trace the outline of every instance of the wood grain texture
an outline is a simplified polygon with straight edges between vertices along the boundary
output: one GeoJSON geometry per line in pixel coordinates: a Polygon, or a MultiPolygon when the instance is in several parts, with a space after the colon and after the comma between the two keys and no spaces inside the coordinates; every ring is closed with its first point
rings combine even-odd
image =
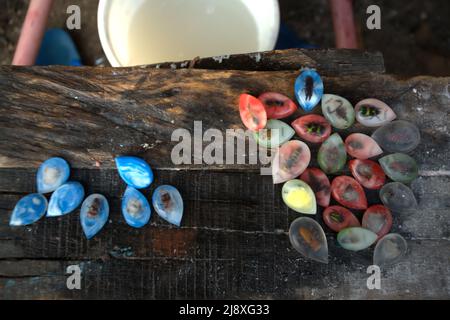
{"type": "MultiPolygon", "coordinates": [[[[450,135],[448,125],[450,117],[450,79],[426,77],[403,79],[381,73],[381,66],[364,68],[363,58],[347,51],[299,52],[288,50],[284,61],[282,52],[267,53],[261,68],[246,61],[255,57],[233,57],[211,67],[212,60],[199,61],[196,67],[215,69],[231,68],[236,70],[158,69],[153,66],[120,69],[100,68],[22,68],[0,67],[0,299],[160,298],[173,299],[263,298],[322,299],[450,298],[450,235],[449,231],[450,197],[450,135]],[[287,233],[290,223],[299,215],[286,208],[281,199],[281,185],[272,186],[271,177],[259,175],[258,165],[174,166],[169,158],[173,143],[169,142],[174,129],[183,128],[192,131],[194,121],[202,120],[204,129],[242,128],[236,108],[236,97],[244,91],[257,95],[270,89],[293,96],[292,90],[299,63],[306,64],[305,56],[312,57],[324,77],[326,91],[344,96],[354,103],[366,97],[379,98],[391,105],[400,118],[412,121],[420,127],[423,141],[413,155],[421,166],[421,175],[411,186],[421,205],[414,212],[394,214],[394,231],[401,233],[408,240],[409,250],[407,257],[398,265],[382,269],[382,290],[368,290],[366,269],[371,263],[373,248],[357,253],[346,251],[336,245],[336,235],[325,227],[330,249],[330,265],[324,265],[303,259],[289,244],[287,233]],[[10,212],[19,198],[35,190],[35,171],[41,161],[56,155],[64,156],[73,166],[72,178],[84,184],[87,194],[98,192],[108,197],[111,207],[110,221],[95,239],[87,241],[82,234],[78,211],[64,217],[44,219],[28,227],[12,228],[8,226],[10,212]],[[163,183],[177,186],[185,199],[185,215],[180,229],[172,228],[154,213],[150,224],[142,229],[132,229],[125,224],[120,212],[120,198],[125,188],[113,165],[113,158],[120,154],[134,154],[146,158],[155,169],[155,183],[143,192],[149,197],[156,186],[163,183]],[[67,290],[65,267],[78,263],[83,271],[82,290],[67,290]],[[341,67],[334,66],[337,60],[344,61],[341,67]]],[[[375,191],[368,196],[371,203],[379,202],[375,191]]],[[[320,211],[314,218],[323,225],[320,211]]],[[[367,130],[356,125],[353,131],[367,130]]]]}

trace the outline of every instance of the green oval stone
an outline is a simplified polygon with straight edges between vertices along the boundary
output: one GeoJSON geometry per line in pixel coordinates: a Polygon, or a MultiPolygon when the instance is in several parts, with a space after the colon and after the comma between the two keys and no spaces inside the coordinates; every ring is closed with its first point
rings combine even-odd
{"type": "Polygon", "coordinates": [[[379,162],[383,170],[388,177],[394,181],[399,182],[405,183],[409,183],[416,179],[418,175],[418,166],[415,160],[411,157],[405,154],[401,153],[394,153],[381,158],[379,162]]]}
{"type": "Polygon", "coordinates": [[[294,136],[295,132],[293,128],[292,128],[287,124],[279,120],[271,119],[273,120],[268,120],[265,128],[258,131],[254,133],[254,137],[258,144],[264,147],[269,148],[274,148],[279,146],[290,140],[294,136]]]}
{"type": "Polygon", "coordinates": [[[318,162],[320,167],[325,173],[330,174],[336,173],[343,169],[346,163],[347,157],[346,151],[344,143],[342,139],[338,133],[334,133],[325,141],[324,141],[319,150],[318,155],[318,162]]]}
{"type": "Polygon", "coordinates": [[[369,247],[374,243],[375,243],[377,239],[377,235],[373,232],[369,230],[363,228],[357,227],[348,228],[343,230],[338,233],[337,238],[338,243],[346,250],[354,251],[358,251],[363,250],[369,247]]]}
{"type": "Polygon", "coordinates": [[[330,123],[334,127],[338,129],[346,129],[353,125],[355,118],[355,112],[353,107],[351,103],[346,99],[337,95],[331,94],[324,94],[322,98],[322,112],[324,116],[330,123]]]}

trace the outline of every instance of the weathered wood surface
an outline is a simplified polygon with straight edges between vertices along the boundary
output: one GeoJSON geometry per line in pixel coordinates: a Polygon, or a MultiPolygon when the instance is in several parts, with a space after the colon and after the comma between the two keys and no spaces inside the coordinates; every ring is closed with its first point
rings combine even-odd
{"type": "MultiPolygon", "coordinates": [[[[421,176],[411,185],[421,205],[415,212],[395,215],[394,231],[404,234],[410,248],[407,258],[400,264],[382,270],[382,290],[368,290],[366,269],[371,263],[372,249],[356,254],[337,247],[334,233],[327,232],[330,250],[330,265],[323,265],[303,259],[290,246],[287,233],[290,222],[298,216],[283,205],[281,198],[281,186],[273,186],[269,176],[260,176],[256,166],[242,165],[174,167],[169,157],[172,145],[169,141],[173,130],[179,128],[192,130],[193,120],[203,120],[203,128],[242,128],[236,109],[235,99],[243,91],[257,94],[270,89],[290,95],[297,71],[161,70],[149,68],[118,69],[70,68],[22,68],[0,67],[0,298],[283,298],[306,299],[333,298],[450,298],[450,218],[450,135],[448,125],[450,118],[450,79],[425,77],[406,79],[375,73],[324,77],[326,90],[347,97],[353,104],[365,97],[378,97],[392,106],[400,117],[415,122],[421,129],[423,141],[414,154],[421,167],[421,176]],[[98,236],[89,241],[84,240],[77,213],[54,219],[44,219],[28,227],[10,229],[8,222],[11,209],[20,197],[35,190],[35,170],[39,162],[54,154],[67,158],[73,167],[73,178],[83,183],[88,193],[99,192],[107,195],[111,204],[111,221],[98,236]],[[144,156],[155,168],[156,182],[145,194],[150,195],[154,186],[164,183],[176,185],[184,196],[186,208],[182,228],[172,228],[154,213],[150,225],[138,230],[128,227],[122,219],[119,204],[124,185],[113,168],[112,160],[115,155],[129,153],[144,156]],[[78,263],[83,271],[82,290],[67,290],[65,267],[78,263]]],[[[371,203],[377,201],[376,194],[370,194],[371,203]]],[[[321,222],[321,212],[315,218],[321,222]]]]}

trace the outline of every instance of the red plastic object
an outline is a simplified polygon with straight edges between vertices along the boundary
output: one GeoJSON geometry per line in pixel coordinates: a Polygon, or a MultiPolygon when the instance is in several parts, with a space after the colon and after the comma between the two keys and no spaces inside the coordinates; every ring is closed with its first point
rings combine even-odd
{"type": "Polygon", "coordinates": [[[241,120],[248,129],[255,131],[262,129],[266,126],[267,122],[267,114],[263,104],[260,100],[250,95],[246,94],[241,94],[239,100],[239,108],[241,120]]]}
{"type": "Polygon", "coordinates": [[[313,143],[321,143],[325,141],[331,134],[332,130],[331,126],[325,118],[319,115],[311,114],[299,118],[292,122],[292,126],[298,135],[304,140],[313,143]]]}
{"type": "Polygon", "coordinates": [[[364,190],[360,184],[354,179],[348,176],[339,176],[334,179],[331,185],[331,193],[334,199],[342,205],[349,208],[360,210],[367,209],[368,204],[367,199],[365,195],[364,190]]]}
{"type": "Polygon", "coordinates": [[[361,160],[355,159],[349,161],[349,167],[352,174],[359,183],[363,186],[368,189],[380,189],[384,184],[386,180],[386,176],[383,170],[379,164],[374,161],[370,160],[361,160]]]}
{"type": "Polygon", "coordinates": [[[12,63],[14,65],[30,66],[34,64],[38,55],[42,40],[44,35],[49,14],[53,1],[54,0],[31,0],[22,28],[12,63]]]}
{"type": "Polygon", "coordinates": [[[352,0],[329,0],[333,21],[333,25],[334,29],[335,37],[336,48],[341,48],[356,49],[358,48],[354,18],[353,11],[352,0]]]}
{"type": "Polygon", "coordinates": [[[300,179],[307,183],[315,193],[317,203],[323,207],[328,207],[330,202],[331,193],[331,187],[330,182],[326,174],[321,170],[317,168],[307,168],[300,177],[300,179]]]}

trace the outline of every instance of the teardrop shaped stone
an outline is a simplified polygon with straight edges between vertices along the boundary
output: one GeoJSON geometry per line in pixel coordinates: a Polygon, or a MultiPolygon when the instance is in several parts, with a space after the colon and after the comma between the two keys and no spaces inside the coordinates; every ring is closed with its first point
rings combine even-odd
{"type": "Polygon", "coordinates": [[[240,116],[243,123],[249,130],[256,131],[262,129],[266,126],[267,120],[267,114],[263,104],[260,100],[250,95],[246,94],[241,94],[239,100],[239,106],[240,116]]]}
{"type": "Polygon", "coordinates": [[[318,204],[323,207],[327,207],[329,205],[331,196],[331,185],[329,180],[327,176],[324,172],[317,168],[307,168],[300,177],[301,180],[305,182],[310,186],[314,193],[318,204]]]}
{"type": "Polygon", "coordinates": [[[367,209],[367,199],[363,189],[359,183],[354,179],[350,177],[346,176],[339,176],[333,179],[331,186],[331,193],[333,198],[342,205],[346,207],[359,210],[363,210],[367,209]]]}
{"type": "Polygon", "coordinates": [[[154,192],[152,198],[152,202],[155,209],[159,216],[166,221],[179,227],[180,226],[183,215],[184,206],[182,197],[180,193],[175,187],[168,185],[162,185],[157,188],[154,192]]]}
{"type": "Polygon", "coordinates": [[[47,160],[42,163],[38,170],[36,180],[38,193],[42,193],[43,194],[52,192],[65,183],[66,183],[69,178],[70,172],[70,168],[67,162],[63,159],[58,157],[54,157],[47,160]]]}
{"type": "Polygon", "coordinates": [[[322,144],[318,152],[318,162],[320,167],[325,173],[329,174],[333,174],[338,172],[342,170],[346,164],[347,156],[344,143],[342,139],[338,133],[334,133],[322,144]]]}
{"type": "Polygon", "coordinates": [[[387,265],[391,265],[397,263],[403,259],[407,252],[407,243],[405,239],[401,235],[393,233],[386,235],[378,241],[377,245],[375,246],[373,260],[374,265],[380,266],[387,265]]]}
{"type": "Polygon", "coordinates": [[[295,85],[295,94],[298,101],[300,105],[304,111],[309,112],[318,104],[322,97],[324,88],[323,83],[321,78],[317,72],[311,69],[304,69],[300,74],[296,80],[295,85]]]}
{"type": "Polygon", "coordinates": [[[412,210],[417,208],[417,201],[415,196],[412,190],[407,186],[401,183],[397,182],[391,182],[382,187],[379,194],[380,198],[384,205],[390,209],[395,212],[400,212],[405,211],[412,210]]]}
{"type": "Polygon", "coordinates": [[[146,188],[153,182],[153,174],[152,170],[146,161],[140,158],[132,156],[122,156],[115,159],[116,165],[120,176],[127,185],[137,189],[141,189],[146,188]]]}
{"type": "Polygon", "coordinates": [[[386,180],[386,176],[383,170],[379,164],[374,161],[370,160],[363,160],[355,159],[349,161],[349,167],[354,178],[363,186],[368,189],[380,189],[384,184],[386,180]]]}
{"type": "Polygon", "coordinates": [[[55,217],[64,215],[70,213],[76,209],[82,202],[84,198],[84,189],[82,185],[78,182],[71,181],[66,183],[61,186],[51,195],[48,207],[47,217],[55,217]]]}
{"type": "Polygon", "coordinates": [[[337,236],[337,240],[341,247],[347,250],[354,251],[358,251],[363,250],[369,247],[377,241],[377,235],[373,232],[369,230],[363,228],[357,227],[350,227],[352,228],[347,228],[340,231],[337,236]]]}
{"type": "Polygon", "coordinates": [[[297,140],[291,140],[281,146],[275,154],[272,164],[272,175],[274,184],[282,183],[297,177],[308,167],[311,157],[310,149],[304,142],[297,140]]]}
{"type": "Polygon", "coordinates": [[[332,230],[336,232],[339,232],[344,229],[352,227],[360,227],[360,223],[353,213],[349,210],[343,207],[339,206],[330,206],[324,210],[322,217],[326,225],[332,230]]]}
{"type": "Polygon", "coordinates": [[[281,119],[289,117],[291,115],[298,109],[296,104],[290,99],[284,95],[279,93],[271,92],[262,93],[258,98],[263,104],[265,108],[267,115],[267,119],[281,119]]]}
{"type": "Polygon", "coordinates": [[[388,152],[395,152],[408,153],[414,150],[420,143],[421,138],[419,129],[416,125],[410,122],[402,120],[397,120],[377,129],[372,135],[372,137],[382,148],[388,152]]]}
{"type": "Polygon", "coordinates": [[[379,159],[379,162],[385,173],[391,179],[396,182],[409,183],[416,179],[418,175],[418,166],[415,160],[411,157],[405,154],[399,153],[395,153],[382,157],[384,158],[379,159]]]}
{"type": "Polygon", "coordinates": [[[321,226],[313,219],[306,217],[300,217],[293,221],[290,226],[289,233],[289,238],[292,245],[297,251],[307,258],[326,264],[328,263],[328,248],[326,236],[321,226]]]}
{"type": "Polygon", "coordinates": [[[353,107],[351,103],[346,99],[337,95],[331,94],[324,94],[322,100],[322,112],[324,116],[330,123],[334,127],[338,129],[346,129],[352,126],[355,120],[355,112],[353,107]]]}
{"type": "Polygon", "coordinates": [[[107,221],[109,216],[109,205],[107,199],[103,195],[99,194],[92,194],[85,199],[82,204],[80,211],[80,220],[83,231],[87,239],[91,239],[93,237],[103,228],[107,221]]]}
{"type": "Polygon", "coordinates": [[[314,114],[310,114],[299,118],[292,122],[292,126],[295,130],[299,137],[306,141],[313,143],[320,143],[326,140],[330,136],[332,131],[331,126],[324,117],[314,114]]]}
{"type": "Polygon", "coordinates": [[[11,226],[23,226],[31,224],[37,221],[44,216],[47,209],[48,202],[46,198],[41,194],[30,194],[20,199],[15,206],[12,213],[9,224],[11,226]]]}
{"type": "Polygon", "coordinates": [[[254,133],[254,137],[258,144],[266,148],[274,148],[279,146],[290,140],[294,136],[295,132],[289,125],[279,120],[268,120],[265,128],[258,131],[254,133]]]}
{"type": "Polygon", "coordinates": [[[149,222],[151,215],[151,208],[149,203],[146,197],[138,190],[132,187],[128,186],[125,191],[124,195],[122,199],[122,203],[121,207],[123,216],[128,225],[135,228],[140,228],[144,226],[149,222]]]}
{"type": "Polygon", "coordinates": [[[377,127],[382,126],[390,122],[396,118],[396,115],[392,109],[388,105],[381,101],[377,99],[369,98],[371,99],[365,99],[357,103],[355,107],[356,119],[361,125],[368,127],[377,127]]]}
{"type": "Polygon", "coordinates": [[[349,155],[355,158],[363,160],[367,159],[381,155],[383,151],[376,141],[369,136],[361,133],[353,133],[348,136],[345,141],[346,150],[349,155]]]}
{"type": "Polygon", "coordinates": [[[379,239],[385,235],[389,232],[392,226],[392,216],[390,210],[386,207],[382,205],[373,205],[366,210],[363,216],[362,223],[362,227],[370,230],[377,234],[378,238],[379,239]]]}
{"type": "Polygon", "coordinates": [[[297,212],[307,214],[316,214],[317,210],[316,199],[313,191],[308,184],[303,181],[296,179],[287,182],[283,185],[282,192],[282,198],[285,204],[291,209],[297,212]]]}

